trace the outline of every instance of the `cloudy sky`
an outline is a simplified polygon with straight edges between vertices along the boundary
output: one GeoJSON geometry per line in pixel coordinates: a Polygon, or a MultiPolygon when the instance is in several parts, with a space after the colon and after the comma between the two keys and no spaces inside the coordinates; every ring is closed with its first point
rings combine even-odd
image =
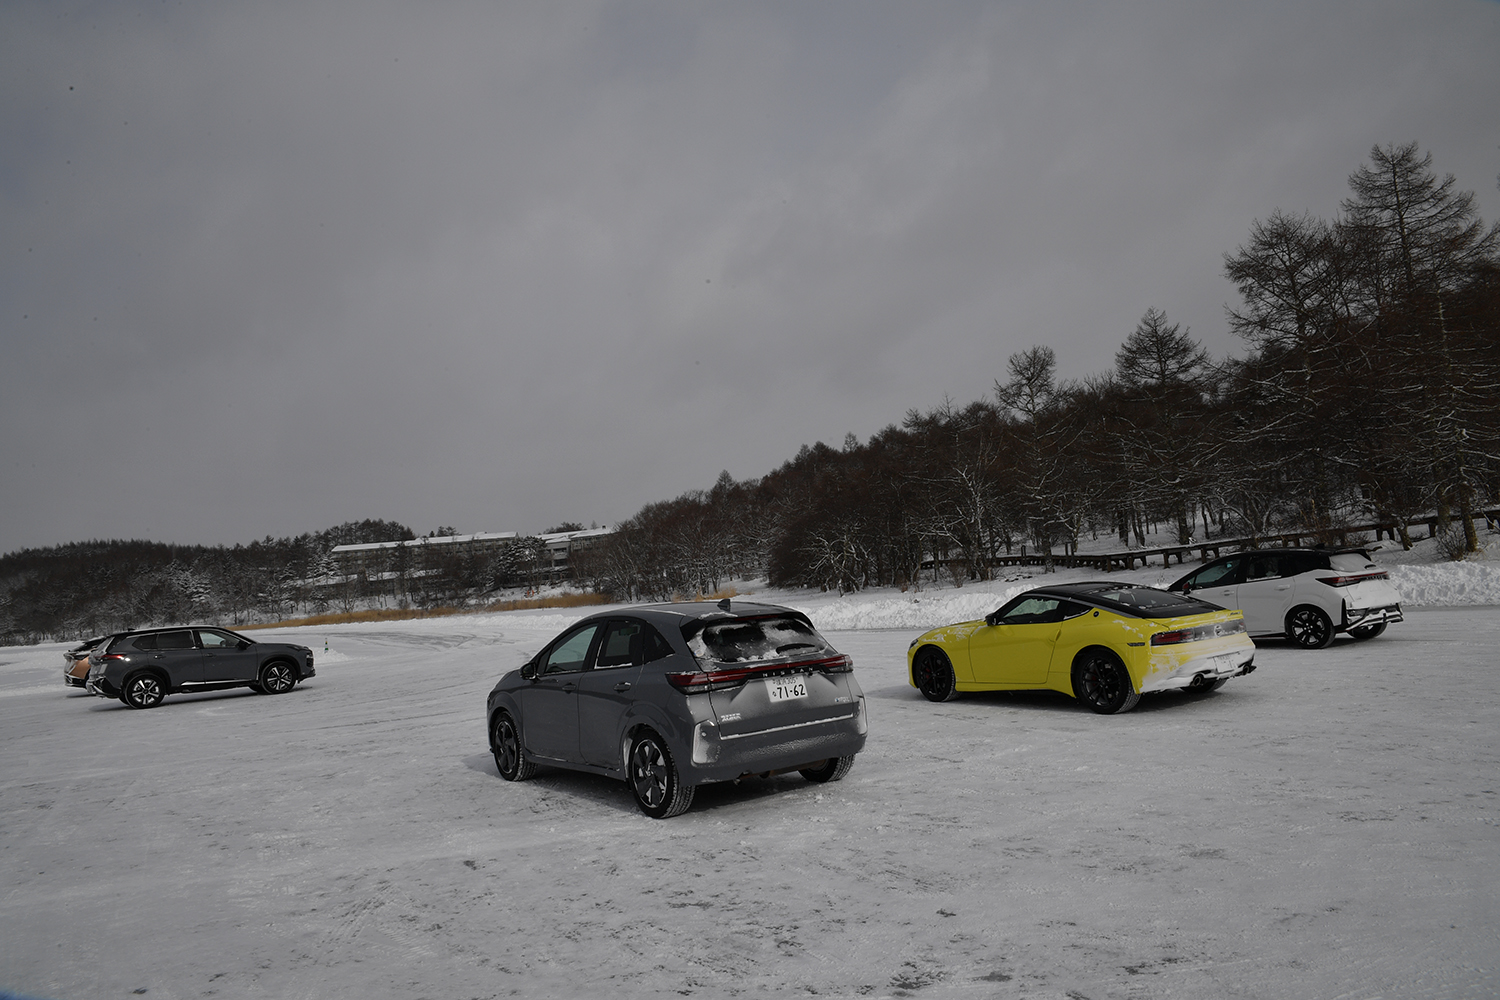
{"type": "Polygon", "coordinates": [[[1226,326],[1222,258],[1274,209],[1331,217],[1372,145],[1417,141],[1477,199],[1486,222],[1500,216],[1500,5],[1489,0],[1222,3],[700,2],[85,4],[8,0],[0,19],[0,551],[101,537],[228,545],[366,518],[398,519],[417,530],[539,531],[564,520],[610,523],[729,473],[759,477],[816,440],[864,439],[907,412],[985,396],[1013,351],[1049,343],[1068,378],[1102,372],[1146,308],[1161,308],[1219,355],[1238,349],[1226,326]]]}

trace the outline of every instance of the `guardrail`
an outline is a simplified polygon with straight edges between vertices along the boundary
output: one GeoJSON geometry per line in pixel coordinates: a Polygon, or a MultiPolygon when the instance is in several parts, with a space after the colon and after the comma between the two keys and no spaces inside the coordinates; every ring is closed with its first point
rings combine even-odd
{"type": "MultiPolygon", "coordinates": [[[[1188,556],[1197,553],[1199,561],[1206,562],[1219,556],[1223,550],[1232,551],[1273,546],[1296,547],[1306,542],[1348,544],[1348,536],[1373,533],[1377,542],[1387,536],[1393,540],[1397,538],[1400,525],[1396,522],[1380,522],[1319,530],[1306,530],[1268,535],[1213,539],[1183,544],[1101,553],[1064,554],[1022,553],[992,556],[989,562],[993,566],[1043,566],[1050,562],[1055,566],[1093,568],[1105,572],[1149,567],[1153,558],[1160,559],[1163,568],[1169,567],[1174,557],[1181,566],[1188,556]]],[[[1490,529],[1500,525],[1500,507],[1475,512],[1476,520],[1483,518],[1490,529]]],[[[1406,527],[1426,525],[1429,537],[1437,533],[1438,521],[1435,515],[1407,522],[1406,527]]],[[[932,564],[929,560],[923,568],[930,568],[932,564]]]]}

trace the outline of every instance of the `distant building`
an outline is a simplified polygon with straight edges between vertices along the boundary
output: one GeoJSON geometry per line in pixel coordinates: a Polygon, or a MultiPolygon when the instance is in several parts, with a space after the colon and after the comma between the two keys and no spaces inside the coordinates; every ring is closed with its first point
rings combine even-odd
{"type": "Polygon", "coordinates": [[[538,536],[547,550],[549,577],[554,581],[570,578],[569,558],[573,553],[597,543],[599,539],[614,533],[614,527],[604,527],[549,534],[538,536]]]}
{"type": "Polygon", "coordinates": [[[429,564],[438,562],[438,556],[467,555],[488,559],[519,536],[514,532],[424,537],[401,541],[352,544],[335,546],[331,551],[342,572],[351,576],[362,575],[371,578],[394,571],[401,555],[408,556],[407,569],[418,570],[428,568],[429,564]]]}
{"type": "MultiPolygon", "coordinates": [[[[344,575],[378,579],[398,571],[416,575],[440,570],[456,558],[486,561],[523,538],[516,531],[462,535],[423,537],[400,541],[339,545],[330,550],[344,575]]],[[[548,580],[558,581],[569,577],[569,557],[574,551],[593,544],[600,538],[613,533],[613,528],[603,527],[536,536],[545,550],[543,574],[548,580]]]]}

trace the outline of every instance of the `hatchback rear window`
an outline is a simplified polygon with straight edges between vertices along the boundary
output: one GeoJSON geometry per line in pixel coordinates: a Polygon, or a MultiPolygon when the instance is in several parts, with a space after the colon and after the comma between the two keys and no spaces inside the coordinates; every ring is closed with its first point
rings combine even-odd
{"type": "Polygon", "coordinates": [[[710,623],[688,640],[689,648],[701,662],[736,663],[833,654],[833,649],[809,624],[793,617],[775,616],[765,618],[728,620],[710,623]]]}
{"type": "Polygon", "coordinates": [[[1350,573],[1376,569],[1374,562],[1362,553],[1353,552],[1331,554],[1329,558],[1331,569],[1341,573],[1350,573]]]}

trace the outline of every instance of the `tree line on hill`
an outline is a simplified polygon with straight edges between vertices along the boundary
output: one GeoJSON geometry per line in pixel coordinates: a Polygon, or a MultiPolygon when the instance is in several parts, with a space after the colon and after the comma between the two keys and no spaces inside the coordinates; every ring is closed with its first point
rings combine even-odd
{"type": "Polygon", "coordinates": [[[917,412],[860,443],[851,435],[838,450],[819,442],[760,480],[737,482],[725,472],[711,489],[647,505],[574,568],[576,575],[623,600],[715,593],[727,579],[764,573],[771,585],[852,591],[874,585],[918,585],[922,571],[951,573],[955,582],[990,579],[995,557],[1029,545],[1036,554],[1075,550],[1083,535],[1116,534],[1122,547],[1143,546],[1148,524],[1168,524],[1182,544],[1201,534],[1265,536],[1287,526],[1329,533],[1371,518],[1397,524],[1407,547],[1406,522],[1433,510],[1450,555],[1477,550],[1476,509],[1496,501],[1500,474],[1500,226],[1484,227],[1470,193],[1460,192],[1414,144],[1377,147],[1349,179],[1350,193],[1334,220],[1278,212],[1255,222],[1245,243],[1224,257],[1224,270],[1241,297],[1228,319],[1247,352],[1219,362],[1159,309],[1148,309],[1117,351],[1113,370],[1074,382],[1058,380],[1053,350],[1040,345],[1012,355],[990,398],[917,412]]]}
{"type": "MultiPolygon", "coordinates": [[[[428,607],[465,604],[501,585],[539,586],[548,561],[540,538],[522,536],[508,541],[480,560],[466,550],[444,547],[419,562],[405,546],[394,551],[390,571],[375,578],[345,573],[331,552],[338,545],[414,540],[412,529],[395,521],[363,520],[289,538],[267,538],[243,546],[189,546],[143,541],[93,541],[15,552],[0,558],[0,644],[27,644],[56,639],[68,640],[157,624],[209,622],[230,626],[278,621],[301,615],[347,612],[373,607],[428,607]]],[[[451,527],[441,527],[428,536],[456,535],[451,527]]],[[[566,524],[555,530],[578,530],[576,525],[566,524]]]]}

